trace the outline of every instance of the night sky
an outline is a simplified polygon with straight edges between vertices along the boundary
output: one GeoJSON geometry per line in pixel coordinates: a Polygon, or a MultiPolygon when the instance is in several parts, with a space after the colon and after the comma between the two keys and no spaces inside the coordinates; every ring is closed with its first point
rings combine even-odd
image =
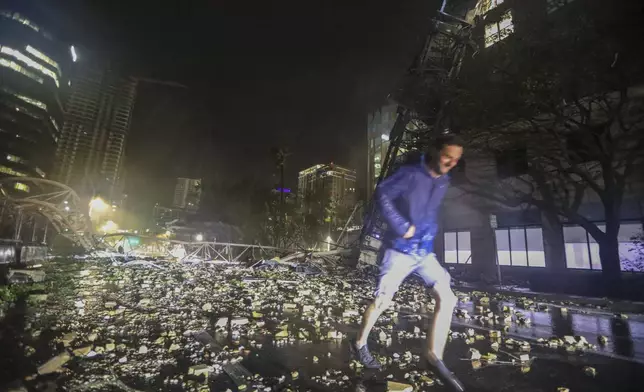
{"type": "Polygon", "coordinates": [[[187,90],[144,84],[140,89],[127,152],[127,188],[147,192],[148,196],[165,191],[175,176],[202,176],[206,178],[228,178],[232,171],[237,179],[255,176],[266,182],[276,182],[270,151],[272,146],[286,146],[293,154],[287,162],[287,185],[295,187],[297,171],[313,164],[331,161],[357,169],[363,181],[366,164],[366,114],[383,103],[422,46],[432,16],[440,2],[435,0],[349,1],[201,1],[103,1],[58,0],[46,2],[48,16],[57,18],[68,37],[78,37],[78,41],[89,48],[97,48],[125,66],[135,75],[179,82],[188,86],[187,90]]]}

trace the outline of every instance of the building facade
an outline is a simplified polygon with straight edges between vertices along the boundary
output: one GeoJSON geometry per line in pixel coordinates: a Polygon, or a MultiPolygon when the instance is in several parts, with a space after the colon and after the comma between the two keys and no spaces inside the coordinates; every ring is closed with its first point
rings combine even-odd
{"type": "MultiPolygon", "coordinates": [[[[534,208],[510,208],[464,191],[455,174],[441,213],[441,232],[435,241],[435,251],[441,260],[456,271],[470,273],[477,280],[479,276],[494,277],[501,271],[503,277],[525,277],[542,287],[564,283],[572,277],[591,277],[593,272],[601,270],[600,246],[584,228],[576,223],[534,208]],[[553,271],[563,272],[554,276],[553,271]]],[[[521,34],[531,34],[535,23],[545,26],[558,26],[563,30],[584,11],[585,2],[577,0],[545,0],[530,2],[504,0],[448,1],[455,7],[446,11],[474,25],[472,37],[476,44],[476,56],[467,56],[462,68],[476,74],[503,56],[503,51],[522,44],[521,34]]],[[[642,271],[641,255],[635,248],[633,238],[642,233],[644,217],[644,182],[633,175],[624,190],[619,213],[621,223],[618,235],[619,256],[622,271],[642,271]]],[[[510,179],[526,180],[522,168],[527,167],[527,158],[545,147],[536,143],[521,150],[515,148],[485,157],[477,156],[466,150],[465,159],[468,164],[461,169],[471,179],[487,177],[491,186],[510,179]]],[[[592,190],[587,190],[579,201],[578,213],[586,220],[597,225],[601,232],[606,230],[603,204],[592,190]]],[[[574,148],[572,143],[565,141],[566,149],[574,148]]],[[[594,164],[584,160],[583,165],[594,164]]],[[[502,130],[509,131],[506,124],[502,130]]]]}
{"type": "Polygon", "coordinates": [[[200,205],[202,188],[201,190],[201,179],[178,178],[175,188],[173,200],[173,207],[183,209],[190,213],[194,213],[198,211],[200,205]]]}
{"type": "MultiPolygon", "coordinates": [[[[445,263],[468,269],[473,265],[475,270],[493,272],[496,264],[502,266],[506,273],[528,276],[532,271],[601,271],[600,245],[582,226],[534,208],[512,208],[495,204],[485,199],[467,194],[457,184],[448,191],[442,219],[443,232],[436,244],[445,263]]],[[[476,16],[482,21],[474,37],[481,52],[463,66],[477,72],[503,55],[505,51],[522,45],[521,38],[524,34],[531,34],[530,29],[535,24],[550,26],[563,30],[583,12],[584,2],[577,0],[546,0],[528,3],[498,0],[460,2],[460,16],[473,22],[476,16]]],[[[469,178],[491,178],[487,183],[513,182],[514,186],[525,178],[529,157],[543,154],[545,138],[537,145],[528,145],[521,150],[514,147],[510,150],[503,148],[491,157],[472,153],[464,170],[469,178]]],[[[644,219],[642,199],[644,192],[644,182],[633,175],[625,189],[620,210],[621,223],[618,235],[619,256],[622,271],[644,271],[633,239],[642,232],[644,219]]],[[[606,232],[604,207],[596,194],[588,188],[583,193],[577,212],[585,219],[595,224],[601,231],[606,232]]],[[[567,150],[578,148],[574,142],[579,135],[563,136],[567,150]]],[[[582,165],[586,166],[598,164],[590,158],[584,158],[582,165]]],[[[503,128],[506,132],[512,127],[507,125],[503,128]]]]}
{"type": "MultiPolygon", "coordinates": [[[[67,93],[69,74],[69,65],[72,61],[69,47],[58,41],[40,25],[26,15],[12,10],[0,9],[0,176],[24,176],[40,178],[51,178],[54,156],[61,134],[64,110],[62,103],[67,93]]],[[[30,192],[27,184],[15,183],[16,191],[30,192]]]]}
{"type": "Polygon", "coordinates": [[[137,79],[124,77],[118,72],[106,67],[97,66],[89,57],[81,53],[71,81],[71,89],[63,128],[56,155],[55,179],[72,187],[83,197],[90,197],[97,194],[113,202],[121,198],[124,186],[123,181],[124,154],[135,102],[137,87],[137,79]]]}
{"type": "Polygon", "coordinates": [[[183,209],[175,208],[164,207],[157,204],[153,207],[153,211],[152,215],[154,226],[159,227],[165,227],[167,223],[180,220],[185,219],[185,212],[183,209]]]}
{"type": "Polygon", "coordinates": [[[352,207],[356,202],[356,171],[332,164],[319,164],[306,169],[299,172],[298,181],[298,198],[303,209],[308,211],[312,208],[311,204],[314,200],[322,205],[337,204],[346,207],[352,207]]]}

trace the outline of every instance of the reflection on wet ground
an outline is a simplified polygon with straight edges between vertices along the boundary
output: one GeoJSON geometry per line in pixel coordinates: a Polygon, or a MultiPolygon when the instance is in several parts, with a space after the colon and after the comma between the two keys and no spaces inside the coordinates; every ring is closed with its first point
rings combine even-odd
{"type": "MultiPolygon", "coordinates": [[[[540,338],[547,338],[555,336],[576,335],[584,336],[590,342],[596,344],[600,336],[605,336],[609,339],[605,346],[598,345],[597,351],[605,353],[610,353],[631,358],[644,363],[644,315],[628,315],[628,319],[623,319],[606,312],[590,308],[586,309],[582,308],[568,309],[563,312],[561,307],[548,305],[545,309],[548,311],[534,311],[519,309],[525,316],[531,320],[531,324],[527,326],[518,325],[514,323],[510,325],[509,332],[513,334],[527,339],[540,338]]],[[[465,309],[473,315],[476,308],[472,302],[459,303],[459,307],[465,309]]],[[[501,306],[515,306],[510,302],[502,302],[490,308],[497,314],[501,314],[501,306]]],[[[477,321],[469,320],[472,325],[480,325],[477,321]]]]}
{"type": "MultiPolygon", "coordinates": [[[[595,392],[606,391],[640,391],[644,378],[644,365],[587,352],[567,353],[563,350],[545,348],[534,345],[529,357],[534,358],[529,372],[523,374],[517,366],[500,364],[473,370],[470,360],[465,360],[469,348],[476,348],[482,353],[491,352],[490,342],[487,338],[468,345],[461,339],[455,339],[447,345],[446,362],[465,384],[468,391],[490,392],[497,391],[517,392],[556,391],[558,387],[566,387],[573,391],[595,392]],[[584,366],[593,366],[597,371],[595,378],[584,375],[584,366]]],[[[294,370],[299,371],[299,377],[288,384],[293,390],[326,391],[387,391],[387,380],[405,382],[408,375],[415,371],[430,370],[421,359],[405,366],[395,362],[387,365],[380,371],[350,369],[351,360],[346,339],[339,341],[301,341],[289,344],[274,342],[268,336],[263,348],[249,357],[243,363],[251,372],[266,375],[287,374],[294,370]]],[[[533,321],[530,327],[512,325],[509,334],[530,339],[569,335],[582,335],[591,343],[603,334],[609,338],[609,343],[603,348],[597,348],[602,352],[642,359],[642,316],[635,315],[626,320],[617,319],[608,314],[583,314],[578,311],[562,312],[557,306],[550,306],[547,311],[522,311],[533,321]]],[[[431,317],[406,316],[402,309],[391,332],[392,344],[385,345],[372,340],[370,346],[373,352],[383,358],[392,358],[396,353],[402,356],[405,350],[420,356],[425,343],[423,339],[398,337],[397,331],[412,332],[416,326],[426,331],[431,317]]],[[[337,324],[338,331],[351,335],[357,332],[357,323],[337,324]]],[[[234,387],[226,376],[217,378],[215,385],[222,390],[234,387]]],[[[448,390],[438,382],[427,390],[444,391],[448,390]]],[[[470,303],[463,303],[459,305],[472,311],[474,306],[470,303]]],[[[452,329],[462,331],[466,328],[460,323],[452,329]]],[[[225,345],[227,336],[219,334],[218,338],[225,345]]],[[[479,326],[476,321],[468,321],[473,326],[479,326]]],[[[290,322],[297,323],[297,314],[290,322]]]]}

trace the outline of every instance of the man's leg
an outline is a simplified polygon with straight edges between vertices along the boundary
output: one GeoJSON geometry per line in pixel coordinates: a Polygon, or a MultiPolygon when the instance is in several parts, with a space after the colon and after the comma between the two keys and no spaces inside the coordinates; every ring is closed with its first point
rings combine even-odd
{"type": "Polygon", "coordinates": [[[370,362],[375,368],[377,361],[373,361],[368,351],[367,344],[368,336],[381,314],[390,306],[395,293],[404,279],[413,271],[416,266],[416,262],[411,256],[397,252],[393,250],[387,250],[381,263],[379,281],[376,293],[375,299],[367,308],[363,316],[362,324],[356,340],[354,349],[358,352],[359,359],[364,363],[365,361],[370,362]]]}
{"type": "Polygon", "coordinates": [[[456,307],[457,299],[449,285],[439,280],[432,289],[432,296],[435,298],[436,304],[433,318],[428,335],[427,347],[429,355],[434,357],[439,360],[443,360],[443,355],[451,324],[454,307],[456,307]]]}
{"type": "Polygon", "coordinates": [[[392,300],[392,297],[386,294],[379,294],[371,304],[367,308],[363,316],[360,332],[357,337],[356,343],[359,348],[365,346],[370,332],[380,316],[391,304],[392,300]]]}
{"type": "Polygon", "coordinates": [[[443,379],[456,391],[464,391],[464,387],[460,382],[449,370],[445,365],[443,361],[443,355],[451,324],[454,308],[457,302],[457,298],[451,289],[451,278],[449,274],[438,262],[434,254],[431,254],[422,260],[420,267],[415,271],[424,281],[427,285],[432,287],[431,291],[436,303],[434,314],[427,336],[427,348],[426,355],[427,359],[443,379]]]}

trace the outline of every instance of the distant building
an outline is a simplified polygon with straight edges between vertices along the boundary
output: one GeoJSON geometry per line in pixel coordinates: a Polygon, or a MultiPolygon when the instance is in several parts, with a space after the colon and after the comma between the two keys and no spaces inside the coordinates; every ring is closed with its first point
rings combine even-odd
{"type": "Polygon", "coordinates": [[[367,132],[368,152],[367,175],[367,191],[371,192],[374,190],[381,172],[381,168],[386,156],[389,145],[389,135],[396,121],[398,105],[394,103],[389,103],[376,111],[368,115],[367,132]]]}
{"type": "Polygon", "coordinates": [[[83,57],[83,53],[79,53],[79,64],[71,80],[71,92],[67,105],[67,111],[61,137],[56,155],[55,179],[69,185],[83,196],[98,194],[109,200],[120,199],[123,188],[124,153],[132,117],[138,83],[136,79],[124,77],[114,70],[94,64],[91,59],[83,57]]]}
{"type": "Polygon", "coordinates": [[[173,201],[173,207],[182,209],[193,213],[198,211],[201,198],[201,179],[178,178],[176,183],[173,201]]]}
{"type": "Polygon", "coordinates": [[[353,206],[356,202],[356,171],[332,164],[319,164],[299,172],[298,183],[298,197],[300,204],[305,210],[310,209],[312,200],[320,201],[325,205],[331,203],[337,203],[346,206],[353,206]]]}
{"type": "MultiPolygon", "coordinates": [[[[56,40],[43,27],[27,15],[8,9],[0,9],[0,91],[0,176],[22,176],[50,178],[56,146],[59,141],[64,111],[62,103],[67,92],[68,66],[72,61],[69,47],[56,40]]],[[[29,185],[17,182],[15,186],[16,191],[29,192],[29,185]]]]}
{"type": "Polygon", "coordinates": [[[185,218],[185,211],[181,209],[164,207],[157,204],[154,206],[152,215],[153,217],[154,224],[160,227],[163,227],[170,222],[180,220],[185,218]]]}

